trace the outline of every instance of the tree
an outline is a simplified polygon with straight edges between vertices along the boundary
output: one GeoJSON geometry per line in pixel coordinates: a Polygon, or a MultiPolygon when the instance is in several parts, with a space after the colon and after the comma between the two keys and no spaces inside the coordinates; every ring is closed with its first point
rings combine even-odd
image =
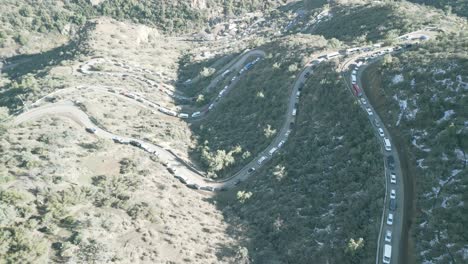
{"type": "Polygon", "coordinates": [[[354,256],[358,250],[364,247],[364,242],[363,238],[359,238],[356,242],[352,237],[348,242],[347,246],[345,250],[348,253],[354,256]]]}
{"type": "Polygon", "coordinates": [[[248,249],[244,247],[239,247],[237,250],[235,258],[236,262],[236,263],[243,264],[250,264],[250,261],[248,256],[249,254],[248,249]]]}
{"type": "Polygon", "coordinates": [[[266,138],[269,138],[275,135],[276,133],[276,129],[272,129],[271,127],[272,126],[268,124],[266,128],[264,130],[264,134],[266,138]]]}
{"type": "Polygon", "coordinates": [[[22,34],[18,34],[15,38],[15,41],[19,44],[23,46],[27,44],[28,42],[28,37],[27,39],[26,35],[22,34]]]}
{"type": "Polygon", "coordinates": [[[251,198],[252,194],[252,192],[240,191],[238,191],[237,194],[237,199],[240,203],[244,203],[249,199],[251,198]]]}
{"type": "Polygon", "coordinates": [[[215,68],[208,67],[204,67],[202,71],[200,73],[201,76],[206,78],[207,77],[208,77],[214,74],[216,70],[215,68]]]}
{"type": "Polygon", "coordinates": [[[333,39],[328,40],[327,46],[331,48],[332,48],[336,49],[341,47],[342,46],[342,42],[339,40],[335,38],[331,38],[333,39]]]}

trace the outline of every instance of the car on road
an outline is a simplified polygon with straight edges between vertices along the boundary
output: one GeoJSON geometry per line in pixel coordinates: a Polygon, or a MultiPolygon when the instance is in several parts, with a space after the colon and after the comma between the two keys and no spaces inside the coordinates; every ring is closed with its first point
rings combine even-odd
{"type": "Polygon", "coordinates": [[[141,143],[137,141],[133,140],[130,140],[129,144],[133,146],[140,147],[141,147],[141,143]]]}
{"type": "Polygon", "coordinates": [[[374,124],[376,127],[380,127],[380,124],[378,120],[376,119],[374,120],[374,124]]]}
{"type": "Polygon", "coordinates": [[[85,131],[92,134],[95,134],[96,130],[96,128],[92,127],[87,127],[86,126],[85,131]]]}
{"type": "Polygon", "coordinates": [[[285,141],[283,140],[281,140],[278,144],[277,148],[280,148],[284,145],[285,141]]]}
{"type": "Polygon", "coordinates": [[[234,76],[231,80],[231,81],[235,81],[237,78],[237,76],[234,76]]]}
{"type": "Polygon", "coordinates": [[[252,167],[248,169],[248,173],[251,173],[255,171],[255,168],[252,167]]]}
{"type": "Polygon", "coordinates": [[[192,183],[190,184],[185,185],[189,188],[197,190],[200,189],[200,186],[197,184],[192,183]]]}
{"type": "Polygon", "coordinates": [[[392,184],[396,184],[396,174],[395,173],[391,173],[390,178],[390,183],[392,184]]]}
{"type": "Polygon", "coordinates": [[[112,137],[113,142],[121,144],[126,144],[126,143],[122,138],[116,137],[112,137]]]}
{"type": "Polygon", "coordinates": [[[194,112],[191,117],[193,118],[198,117],[201,115],[201,112],[197,111],[198,112],[194,112]]]}
{"type": "Polygon", "coordinates": [[[390,194],[390,199],[396,199],[396,193],[395,189],[391,189],[390,194]]]}
{"type": "Polygon", "coordinates": [[[285,137],[288,137],[290,135],[291,131],[290,128],[287,132],[286,130],[285,137]]]}
{"type": "Polygon", "coordinates": [[[372,116],[373,114],[372,109],[368,107],[367,106],[366,110],[369,116],[372,116]]]}
{"type": "Polygon", "coordinates": [[[384,132],[382,128],[378,128],[378,130],[380,137],[384,137],[385,136],[384,132]]]}
{"type": "Polygon", "coordinates": [[[387,218],[387,222],[386,223],[391,226],[393,223],[393,213],[389,213],[387,218]]]}
{"type": "Polygon", "coordinates": [[[212,104],[209,105],[208,110],[212,110],[214,106],[213,102],[212,104]]]}
{"type": "Polygon", "coordinates": [[[178,175],[173,176],[181,182],[181,183],[186,184],[188,183],[187,179],[185,177],[178,175]]]}
{"type": "Polygon", "coordinates": [[[292,116],[296,116],[297,110],[295,107],[292,112],[292,116]]]}
{"type": "Polygon", "coordinates": [[[391,230],[387,230],[385,236],[385,242],[391,242],[392,236],[392,232],[391,230]]]}
{"type": "Polygon", "coordinates": [[[209,186],[204,186],[200,187],[200,190],[202,190],[214,192],[216,189],[215,187],[209,186]]]}
{"type": "Polygon", "coordinates": [[[396,169],[395,168],[395,160],[393,156],[388,156],[387,159],[388,167],[392,170],[396,169]]]}
{"type": "Polygon", "coordinates": [[[178,117],[179,116],[181,118],[187,118],[190,116],[186,113],[179,113],[178,117]]]}
{"type": "Polygon", "coordinates": [[[301,82],[299,85],[298,90],[301,91],[302,91],[303,88],[305,84],[303,83],[305,82],[301,82]]]}
{"type": "Polygon", "coordinates": [[[395,211],[397,206],[396,201],[396,199],[390,199],[390,202],[389,207],[390,211],[395,211]]]}
{"type": "Polygon", "coordinates": [[[367,104],[367,100],[366,102],[365,98],[362,98],[360,99],[362,104],[365,105],[367,104]]]}
{"type": "Polygon", "coordinates": [[[264,162],[266,158],[267,157],[263,156],[260,158],[259,159],[257,162],[259,165],[263,163],[263,160],[264,162]]]}

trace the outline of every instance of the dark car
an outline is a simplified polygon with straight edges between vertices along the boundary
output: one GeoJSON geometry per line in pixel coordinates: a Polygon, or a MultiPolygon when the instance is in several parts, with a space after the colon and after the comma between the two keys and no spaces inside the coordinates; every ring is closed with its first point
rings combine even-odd
{"type": "Polygon", "coordinates": [[[290,128],[293,128],[294,126],[294,122],[290,122],[290,128]]]}
{"type": "Polygon", "coordinates": [[[255,168],[249,168],[248,171],[248,173],[251,173],[255,171],[255,168]]]}
{"type": "Polygon", "coordinates": [[[396,201],[396,199],[390,199],[390,203],[389,208],[391,211],[395,211],[397,206],[396,201]]]}
{"type": "Polygon", "coordinates": [[[393,156],[389,156],[387,157],[387,161],[388,167],[392,170],[396,169],[395,168],[395,160],[393,156]]]}
{"type": "Polygon", "coordinates": [[[187,184],[186,186],[192,189],[198,190],[199,188],[200,190],[200,186],[197,184],[187,184]]]}
{"type": "Polygon", "coordinates": [[[133,140],[132,139],[129,143],[130,145],[138,147],[141,147],[141,143],[137,141],[133,140]]]}
{"type": "Polygon", "coordinates": [[[94,134],[96,132],[96,128],[88,127],[86,127],[85,130],[89,133],[94,134]]]}
{"type": "Polygon", "coordinates": [[[181,182],[181,183],[186,184],[187,184],[187,180],[182,176],[178,175],[173,176],[181,182]]]}

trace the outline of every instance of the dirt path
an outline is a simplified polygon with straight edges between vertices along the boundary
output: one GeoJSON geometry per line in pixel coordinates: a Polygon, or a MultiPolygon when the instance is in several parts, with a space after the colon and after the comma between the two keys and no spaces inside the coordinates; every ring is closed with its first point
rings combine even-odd
{"type": "Polygon", "coordinates": [[[401,254],[398,263],[416,263],[414,248],[415,247],[413,239],[410,235],[416,212],[416,183],[416,171],[414,165],[415,163],[410,151],[408,143],[398,129],[394,127],[388,114],[388,111],[391,107],[390,102],[385,96],[383,92],[381,78],[375,78],[375,76],[380,76],[375,64],[367,68],[362,77],[363,87],[371,103],[382,119],[385,124],[392,124],[386,126],[391,135],[399,156],[401,169],[404,182],[404,195],[408,202],[405,203],[403,214],[403,227],[401,237],[400,250],[401,254]]]}

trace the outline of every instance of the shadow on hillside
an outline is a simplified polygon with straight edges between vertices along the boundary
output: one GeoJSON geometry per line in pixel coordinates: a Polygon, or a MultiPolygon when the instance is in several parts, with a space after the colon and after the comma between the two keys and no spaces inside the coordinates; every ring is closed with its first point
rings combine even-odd
{"type": "Polygon", "coordinates": [[[33,74],[38,77],[42,77],[46,76],[48,67],[59,65],[63,61],[72,59],[81,54],[89,55],[88,35],[90,31],[97,25],[93,22],[87,22],[84,26],[79,29],[75,37],[68,42],[68,43],[41,53],[21,55],[14,56],[6,59],[2,71],[4,73],[11,79],[18,79],[28,74],[33,74]]]}
{"type": "Polygon", "coordinates": [[[59,65],[62,61],[67,60],[74,58],[77,53],[77,47],[75,42],[70,42],[70,43],[60,46],[44,52],[33,54],[19,55],[6,59],[2,72],[7,74],[10,79],[18,79],[28,74],[37,74],[38,77],[44,77],[48,72],[44,70],[48,67],[59,65]]]}

